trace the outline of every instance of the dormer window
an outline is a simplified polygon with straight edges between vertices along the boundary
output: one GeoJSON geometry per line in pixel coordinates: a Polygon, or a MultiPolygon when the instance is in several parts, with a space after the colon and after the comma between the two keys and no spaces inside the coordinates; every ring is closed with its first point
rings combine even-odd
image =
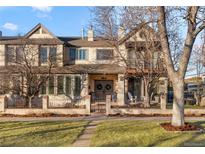
{"type": "Polygon", "coordinates": [[[86,60],[88,56],[88,50],[86,49],[78,48],[80,49],[74,48],[70,48],[69,53],[69,59],[72,60],[86,60]]]}

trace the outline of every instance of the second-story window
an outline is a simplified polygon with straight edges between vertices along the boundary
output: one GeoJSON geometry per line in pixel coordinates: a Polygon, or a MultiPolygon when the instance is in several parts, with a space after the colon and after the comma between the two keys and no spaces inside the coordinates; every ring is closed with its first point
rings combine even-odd
{"type": "Polygon", "coordinates": [[[23,48],[21,46],[9,45],[7,47],[7,62],[10,63],[18,63],[22,62],[23,58],[23,48]]]}
{"type": "Polygon", "coordinates": [[[76,59],[81,60],[85,60],[87,56],[87,50],[85,49],[79,49],[76,53],[76,59]]]}
{"type": "Polygon", "coordinates": [[[74,48],[70,48],[69,53],[69,59],[72,60],[86,60],[88,56],[88,52],[87,49],[81,49],[83,48],[78,49],[74,48]]]}
{"type": "Polygon", "coordinates": [[[97,51],[96,55],[98,56],[96,57],[98,61],[99,60],[109,60],[113,59],[113,50],[111,49],[97,49],[96,53],[97,51]]]}
{"type": "Polygon", "coordinates": [[[69,59],[71,60],[75,60],[76,48],[72,48],[68,51],[70,51],[69,54],[69,59]]]}
{"type": "Polygon", "coordinates": [[[41,46],[40,49],[40,63],[42,64],[47,62],[50,61],[54,63],[55,63],[57,58],[56,59],[57,54],[56,56],[57,48],[54,46],[41,46]]]}

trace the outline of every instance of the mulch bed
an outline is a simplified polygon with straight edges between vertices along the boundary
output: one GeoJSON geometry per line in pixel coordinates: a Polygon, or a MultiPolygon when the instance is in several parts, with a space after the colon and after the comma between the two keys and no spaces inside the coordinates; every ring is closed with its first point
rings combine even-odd
{"type": "Polygon", "coordinates": [[[199,131],[200,129],[200,127],[196,125],[188,123],[184,123],[186,124],[183,126],[172,126],[171,123],[164,123],[160,124],[161,126],[162,127],[166,130],[169,131],[199,131]]]}

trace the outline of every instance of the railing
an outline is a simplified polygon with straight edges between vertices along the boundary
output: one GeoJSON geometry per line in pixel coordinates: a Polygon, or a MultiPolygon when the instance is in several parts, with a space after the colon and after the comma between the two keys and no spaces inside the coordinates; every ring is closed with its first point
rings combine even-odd
{"type": "MultiPolygon", "coordinates": [[[[100,97],[95,94],[97,93],[94,92],[92,93],[91,94],[91,102],[105,102],[106,100],[106,95],[100,96],[100,97]]],[[[113,102],[117,102],[117,93],[114,93],[110,95],[111,97],[111,101],[113,102]]]]}

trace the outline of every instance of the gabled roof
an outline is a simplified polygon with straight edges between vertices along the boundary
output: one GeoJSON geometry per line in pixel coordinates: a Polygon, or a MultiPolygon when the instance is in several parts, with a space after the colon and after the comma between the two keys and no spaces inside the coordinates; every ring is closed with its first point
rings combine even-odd
{"type": "Polygon", "coordinates": [[[155,29],[153,29],[145,23],[140,23],[139,25],[132,30],[122,38],[119,40],[119,44],[122,44],[123,43],[134,35],[143,28],[151,32],[151,33],[155,33],[154,30],[155,29]]]}
{"type": "Polygon", "coordinates": [[[40,23],[38,24],[31,30],[25,35],[23,36],[6,36],[0,37],[0,44],[21,44],[25,43],[32,44],[64,44],[64,41],[61,40],[52,33],[44,26],[40,23]],[[54,38],[29,38],[32,34],[36,32],[39,28],[41,28],[46,32],[52,36],[54,38]]]}
{"type": "Polygon", "coordinates": [[[70,47],[113,47],[112,44],[112,42],[108,40],[96,37],[95,37],[93,41],[88,41],[86,37],[83,40],[82,37],[58,37],[59,39],[63,41],[70,47]]]}
{"type": "Polygon", "coordinates": [[[44,26],[44,25],[40,23],[38,24],[26,34],[25,35],[25,36],[23,37],[28,38],[39,29],[41,28],[46,32],[52,36],[54,37],[52,38],[58,39],[60,41],[62,40],[60,40],[44,26]]]}

